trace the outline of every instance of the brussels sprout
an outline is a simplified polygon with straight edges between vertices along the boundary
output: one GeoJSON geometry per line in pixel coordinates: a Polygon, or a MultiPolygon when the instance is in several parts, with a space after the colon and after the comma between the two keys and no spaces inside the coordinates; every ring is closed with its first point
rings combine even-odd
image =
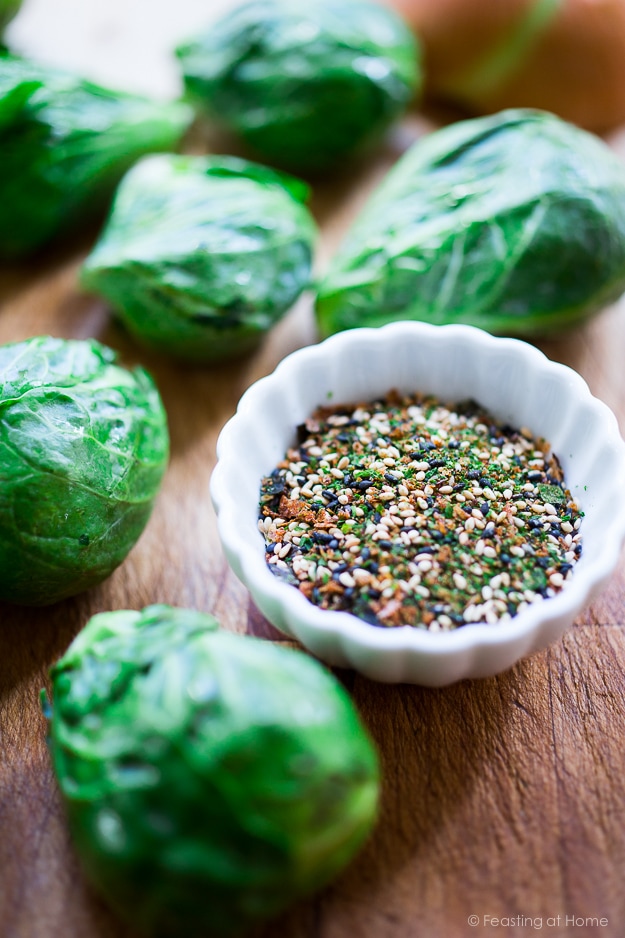
{"type": "Polygon", "coordinates": [[[148,934],[186,938],[233,934],[329,881],[350,859],[373,825],[378,791],[378,770],[375,752],[348,695],[334,677],[307,655],[254,638],[219,631],[212,615],[154,605],[140,612],[120,611],[95,615],[53,669],[53,706],[50,728],[52,757],[76,847],[89,877],[120,915],[148,934]]]}
{"type": "Polygon", "coordinates": [[[101,582],[122,562],[146,524],[165,469],[168,453],[168,438],[165,414],[157,391],[150,377],[140,368],[131,372],[115,364],[116,353],[94,341],[69,341],[48,337],[38,337],[0,347],[0,599],[34,605],[49,604],[101,582]]]}
{"type": "Polygon", "coordinates": [[[546,113],[511,109],[491,117],[459,123],[436,132],[416,143],[390,172],[351,229],[320,286],[316,307],[320,332],[325,335],[347,328],[379,325],[394,320],[416,319],[441,324],[452,322],[469,323],[493,332],[522,335],[546,333],[565,328],[617,298],[625,288],[625,166],[599,139],[546,113]]]}
{"type": "Polygon", "coordinates": [[[160,155],[143,159],[125,177],[116,196],[109,222],[82,271],[82,285],[109,299],[130,332],[143,344],[172,355],[198,361],[222,359],[249,351],[289,308],[309,281],[315,225],[304,204],[309,192],[305,184],[267,168],[234,158],[160,155]]]}
{"type": "Polygon", "coordinates": [[[173,148],[190,120],[191,111],[181,103],[157,104],[131,95],[113,92],[59,71],[48,69],[9,55],[0,56],[0,200],[2,207],[0,218],[0,258],[16,258],[28,255],[46,244],[59,232],[65,232],[78,221],[103,209],[115,186],[128,167],[140,156],[155,150],[173,148]]]}
{"type": "Polygon", "coordinates": [[[17,13],[21,6],[22,0],[0,0],[0,30],[3,30],[8,23],[17,13]]]}
{"type": "Polygon", "coordinates": [[[298,172],[316,172],[326,169],[369,139],[374,139],[408,104],[421,84],[418,49],[414,37],[396,13],[369,0],[309,0],[301,5],[290,0],[253,0],[228,13],[201,36],[178,49],[188,93],[226,127],[239,135],[265,160],[298,172]]]}

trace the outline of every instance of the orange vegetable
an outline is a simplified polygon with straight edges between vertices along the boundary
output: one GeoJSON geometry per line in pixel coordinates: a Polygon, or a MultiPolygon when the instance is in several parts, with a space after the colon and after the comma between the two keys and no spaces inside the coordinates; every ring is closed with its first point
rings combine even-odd
{"type": "Polygon", "coordinates": [[[460,104],[477,113],[492,112],[508,107],[526,106],[546,109],[591,130],[603,131],[625,121],[625,2],[621,0],[386,0],[402,14],[422,40],[425,53],[426,86],[431,96],[460,104]]]}

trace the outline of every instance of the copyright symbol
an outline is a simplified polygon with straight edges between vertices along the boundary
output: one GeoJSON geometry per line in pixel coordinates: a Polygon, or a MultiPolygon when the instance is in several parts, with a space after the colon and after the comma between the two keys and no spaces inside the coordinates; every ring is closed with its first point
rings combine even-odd
{"type": "Polygon", "coordinates": [[[474,927],[476,927],[479,923],[479,916],[475,915],[470,915],[468,918],[468,922],[469,926],[474,927]]]}

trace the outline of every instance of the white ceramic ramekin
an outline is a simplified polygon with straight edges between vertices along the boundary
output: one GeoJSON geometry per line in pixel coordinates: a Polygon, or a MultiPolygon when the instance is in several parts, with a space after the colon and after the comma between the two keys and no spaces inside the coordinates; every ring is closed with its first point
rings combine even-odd
{"type": "Polygon", "coordinates": [[[219,532],[228,561],[267,619],[327,663],[351,667],[376,680],[440,686],[465,678],[479,678],[499,672],[556,639],[603,586],[615,568],[625,536],[625,446],[611,410],[592,395],[583,379],[573,370],[553,362],[528,343],[496,337],[469,326],[435,326],[407,321],[378,328],[347,331],[289,355],[272,374],[256,382],[242,397],[236,415],[225,425],[217,443],[218,462],[211,479],[211,494],[218,517],[219,532]],[[508,424],[527,427],[550,442],[565,471],[566,484],[586,515],[582,524],[583,553],[563,591],[496,625],[470,624],[453,631],[432,633],[408,627],[383,629],[371,625],[348,613],[326,611],[310,603],[297,589],[274,576],[266,566],[263,539],[257,528],[260,483],[295,441],[295,429],[320,405],[372,400],[391,390],[431,393],[448,402],[473,398],[508,424]]]}

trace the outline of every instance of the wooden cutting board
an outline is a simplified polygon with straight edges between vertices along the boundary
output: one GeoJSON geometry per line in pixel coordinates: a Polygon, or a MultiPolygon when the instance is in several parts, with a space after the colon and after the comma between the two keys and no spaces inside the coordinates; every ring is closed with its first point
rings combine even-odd
{"type": "MultiPolygon", "coordinates": [[[[601,598],[584,613],[560,642],[501,676],[438,690],[376,684],[348,671],[341,673],[379,747],[385,772],[379,824],[363,852],[332,886],[257,933],[257,938],[464,938],[468,936],[534,936],[539,929],[547,936],[625,935],[625,678],[625,577],[622,564],[601,598]]],[[[79,292],[75,273],[90,244],[88,239],[57,250],[42,263],[0,272],[0,343],[47,332],[72,338],[93,336],[120,350],[126,363],[141,360],[154,374],[168,410],[172,442],[171,463],[152,520],[126,562],[99,588],[45,610],[0,606],[0,933],[5,938],[125,938],[131,936],[86,887],[71,847],[50,766],[38,696],[49,669],[92,613],[163,602],[211,611],[227,629],[284,640],[260,615],[225,564],[207,491],[217,436],[245,388],[296,347],[315,341],[311,297],[302,300],[256,355],[229,365],[194,370],[137,352],[111,320],[105,305],[79,292]]],[[[168,49],[231,1],[81,0],[27,0],[8,35],[12,44],[51,63],[73,67],[98,80],[162,96],[177,92],[179,80],[168,49]]],[[[625,425],[625,306],[620,304],[558,342],[541,345],[549,356],[576,368],[625,425]]],[[[316,189],[313,207],[321,229],[320,270],[369,191],[408,143],[433,125],[414,115],[392,134],[384,148],[343,176],[316,189]]],[[[625,130],[610,139],[625,160],[625,130]]]]}

